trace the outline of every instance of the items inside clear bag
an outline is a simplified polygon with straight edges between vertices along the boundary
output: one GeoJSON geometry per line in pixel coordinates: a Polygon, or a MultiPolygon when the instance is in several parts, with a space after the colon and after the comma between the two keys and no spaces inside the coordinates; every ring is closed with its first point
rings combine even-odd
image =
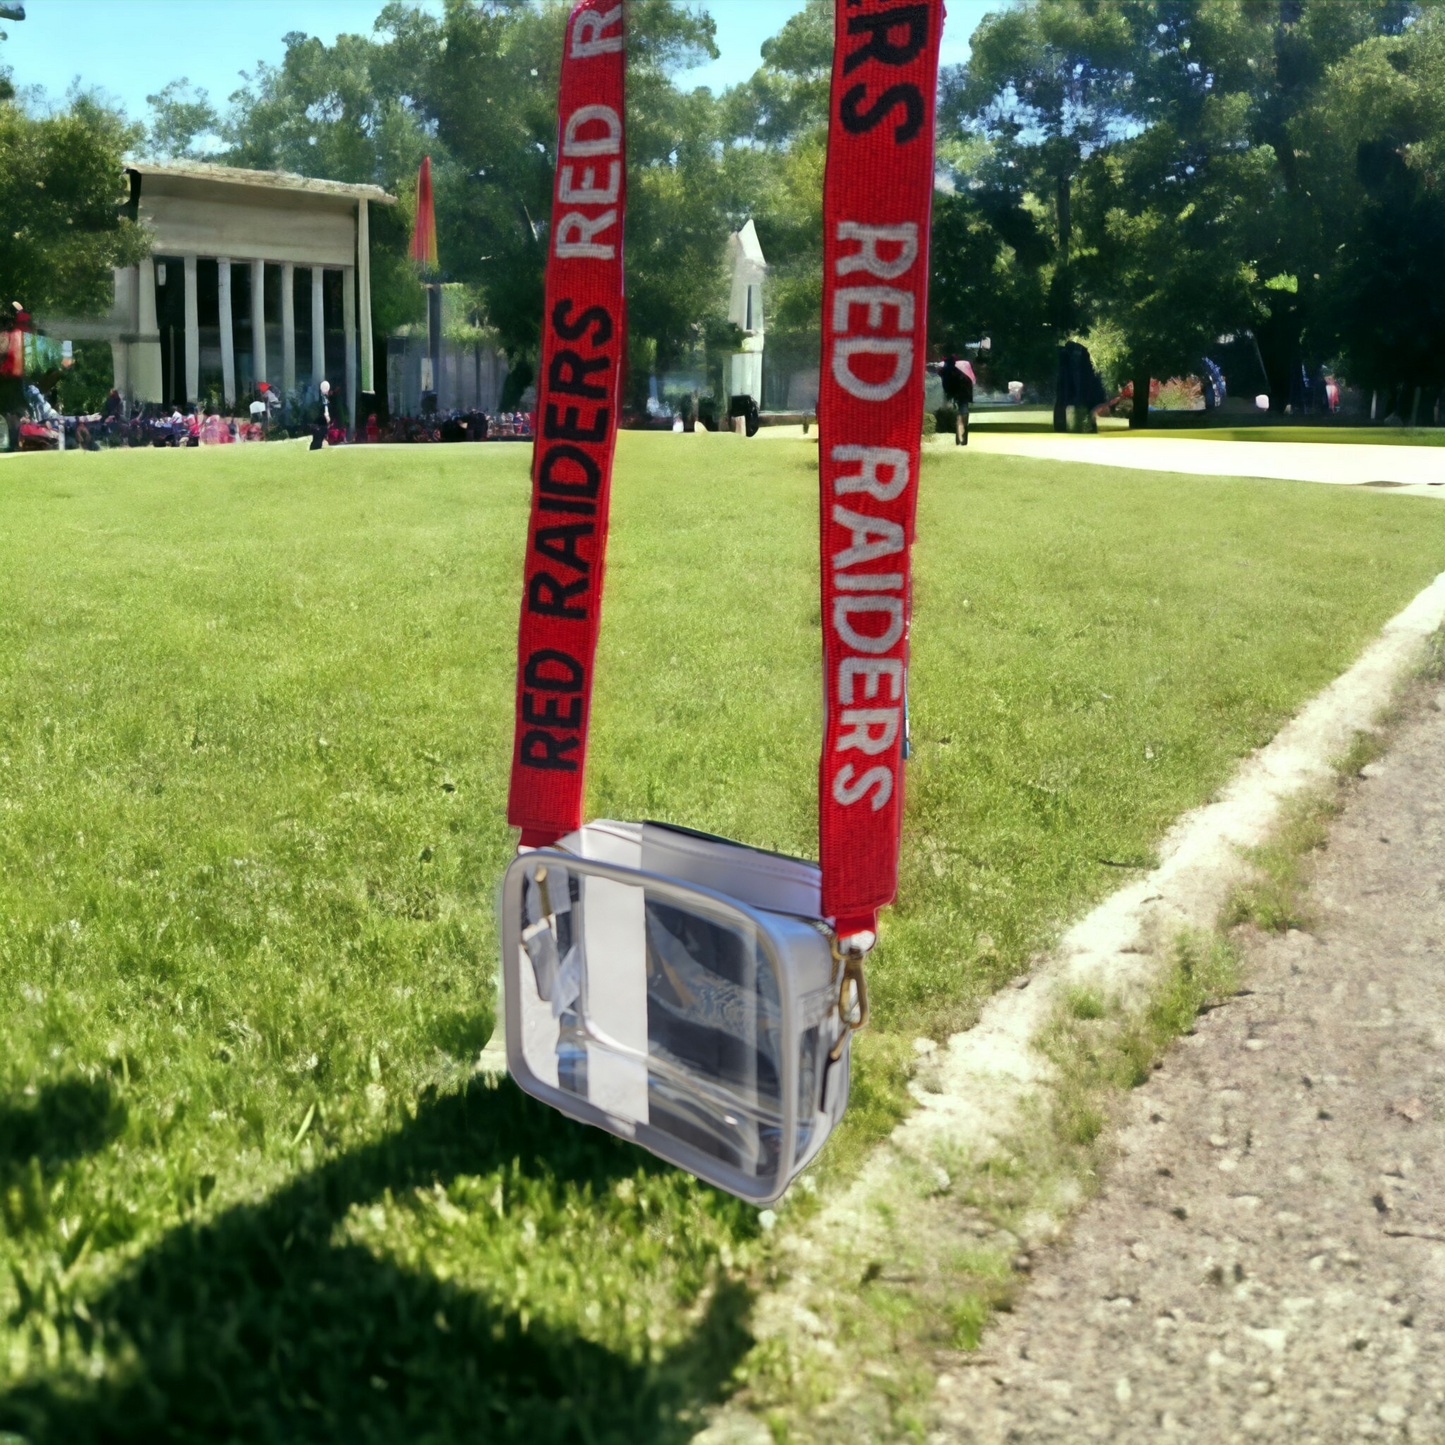
{"type": "Polygon", "coordinates": [[[527,1066],[539,1079],[630,1122],[649,1125],[755,1179],[768,1180],[779,1174],[784,1123],[782,1010],[775,967],[752,924],[743,916],[711,908],[703,897],[686,897],[568,867],[553,857],[526,870],[521,887],[521,1045],[527,1066]]]}

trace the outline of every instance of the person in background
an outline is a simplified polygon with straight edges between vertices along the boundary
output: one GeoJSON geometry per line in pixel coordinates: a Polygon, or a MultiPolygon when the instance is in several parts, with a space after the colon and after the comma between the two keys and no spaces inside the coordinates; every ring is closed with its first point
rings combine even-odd
{"type": "Polygon", "coordinates": [[[116,388],[111,387],[101,412],[102,428],[109,444],[116,445],[123,441],[123,426],[125,418],[124,402],[116,388]]]}
{"type": "Polygon", "coordinates": [[[312,430],[312,437],[309,450],[322,450],[330,428],[329,398],[330,386],[328,381],[322,380],[320,384],[321,402],[320,415],[312,430]]]}
{"type": "Polygon", "coordinates": [[[1059,348],[1054,407],[1054,430],[1058,432],[1097,432],[1097,412],[1108,400],[1107,392],[1093,365],[1088,349],[1078,341],[1069,340],[1059,348]]]}
{"type": "Polygon", "coordinates": [[[956,355],[950,353],[939,368],[939,372],[945,396],[955,411],[955,445],[966,446],[968,438],[969,412],[974,393],[974,381],[967,363],[960,364],[956,355]]]}
{"type": "Polygon", "coordinates": [[[1201,388],[1206,412],[1220,408],[1227,396],[1227,386],[1221,369],[1212,359],[1206,356],[1202,359],[1203,375],[1201,379],[1201,388]]]}
{"type": "Polygon", "coordinates": [[[380,430],[376,414],[369,414],[367,420],[365,430],[365,439],[367,443],[377,443],[380,439],[380,430]]]}

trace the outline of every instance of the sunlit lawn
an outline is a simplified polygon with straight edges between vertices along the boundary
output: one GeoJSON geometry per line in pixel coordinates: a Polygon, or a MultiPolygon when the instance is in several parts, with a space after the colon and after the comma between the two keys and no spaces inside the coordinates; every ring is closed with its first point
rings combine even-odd
{"type": "MultiPolygon", "coordinates": [[[[683,1441],[747,1354],[746,1303],[764,1245],[757,1213],[472,1073],[492,1023],[494,886],[511,847],[504,805],[528,454],[520,446],[308,451],[280,447],[28,457],[0,463],[0,1425],[30,1441],[683,1441]]],[[[870,971],[878,1028],[864,1052],[850,1124],[823,1167],[835,1175],[897,1116],[899,1059],[915,1034],[953,1028],[1071,917],[1146,862],[1170,820],[1208,794],[1445,563],[1445,511],[1427,501],[1287,483],[1199,480],[940,450],[924,466],[911,697],[914,745],[902,894],[870,971]]],[[[627,434],[621,444],[590,783],[593,814],[671,819],[786,851],[812,852],[819,702],[815,444],[627,434]]]]}

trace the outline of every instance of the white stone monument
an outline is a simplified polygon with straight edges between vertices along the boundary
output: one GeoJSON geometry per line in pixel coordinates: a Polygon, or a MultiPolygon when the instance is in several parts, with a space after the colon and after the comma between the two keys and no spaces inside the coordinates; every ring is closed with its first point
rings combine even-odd
{"type": "Polygon", "coordinates": [[[763,357],[765,333],[762,299],[763,282],[767,268],[752,218],[740,230],[729,236],[728,255],[732,276],[728,318],[743,331],[742,349],[729,357],[729,396],[750,395],[761,409],[763,398],[763,357]]]}

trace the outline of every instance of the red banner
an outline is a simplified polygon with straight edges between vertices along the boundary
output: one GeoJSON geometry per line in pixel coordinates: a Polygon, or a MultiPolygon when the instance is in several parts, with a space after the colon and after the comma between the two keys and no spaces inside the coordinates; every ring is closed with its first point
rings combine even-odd
{"type": "Polygon", "coordinates": [[[559,86],[558,153],[549,241],[530,518],[519,641],[516,722],[508,817],[525,846],[541,846],[580,826],[594,660],[600,620],[611,479],[626,332],[623,278],[625,56],[623,0],[579,0],[567,23],[559,86]]]}
{"type": "Polygon", "coordinates": [[[823,909],[840,937],[876,929],[876,910],[895,896],[902,811],[910,602],[910,551],[914,534],[923,402],[937,64],[944,9],[942,1],[848,0],[837,7],[824,204],[824,282],[819,416],[825,729],[820,769],[820,855],[823,871],[823,909]]]}

